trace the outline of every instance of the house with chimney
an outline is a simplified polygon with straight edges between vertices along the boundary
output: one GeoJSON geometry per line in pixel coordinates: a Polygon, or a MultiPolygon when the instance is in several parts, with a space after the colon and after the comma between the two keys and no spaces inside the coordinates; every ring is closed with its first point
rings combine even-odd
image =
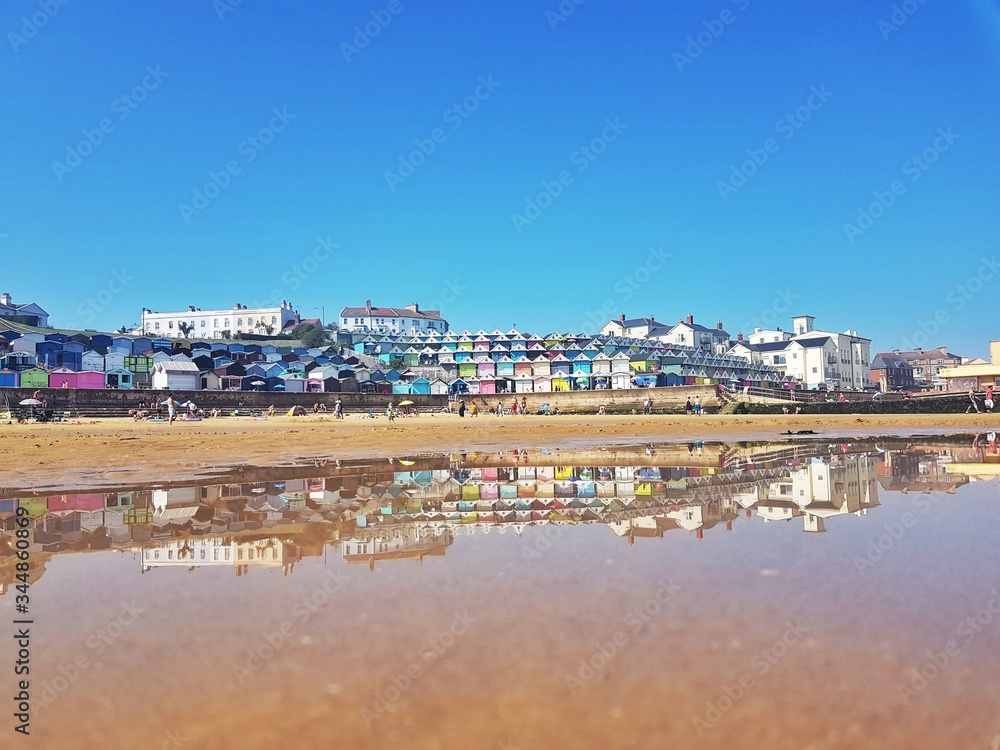
{"type": "Polygon", "coordinates": [[[920,348],[916,348],[912,351],[892,350],[891,356],[906,361],[912,368],[913,386],[943,390],[946,386],[946,382],[941,374],[944,369],[956,367],[962,365],[962,357],[949,352],[945,345],[937,348],[926,351],[920,348]]]}
{"type": "Polygon", "coordinates": [[[730,335],[725,330],[720,320],[714,328],[709,328],[695,322],[693,315],[689,314],[662,334],[651,337],[663,342],[678,346],[692,347],[706,353],[715,354],[724,354],[730,349],[730,335]]]}
{"type": "Polygon", "coordinates": [[[0,315],[14,322],[37,327],[49,327],[48,319],[50,315],[36,303],[15,303],[9,293],[5,292],[0,295],[0,315]]]}
{"type": "Polygon", "coordinates": [[[871,379],[874,384],[878,385],[883,392],[894,390],[911,389],[914,385],[914,369],[908,361],[892,353],[877,353],[871,364],[871,379]]]}
{"type": "Polygon", "coordinates": [[[659,322],[652,315],[642,318],[627,319],[624,313],[621,313],[618,319],[612,319],[602,327],[600,332],[602,335],[626,338],[642,338],[646,339],[665,334],[669,331],[670,327],[659,322]]]}
{"type": "Polygon", "coordinates": [[[344,307],[340,313],[339,328],[350,332],[391,334],[446,333],[449,329],[448,323],[441,315],[439,310],[420,310],[418,303],[412,303],[403,308],[373,306],[370,298],[363,307],[344,307]]]}

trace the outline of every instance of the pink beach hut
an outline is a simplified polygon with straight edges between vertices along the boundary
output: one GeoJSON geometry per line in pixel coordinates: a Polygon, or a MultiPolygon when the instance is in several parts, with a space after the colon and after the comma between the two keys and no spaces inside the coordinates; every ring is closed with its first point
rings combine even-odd
{"type": "Polygon", "coordinates": [[[59,388],[63,387],[72,388],[77,388],[77,379],[78,373],[66,367],[60,367],[48,372],[49,380],[48,385],[52,388],[59,388]]]}
{"type": "Polygon", "coordinates": [[[77,388],[92,389],[102,389],[106,387],[106,382],[105,373],[91,370],[87,370],[77,373],[77,388]]]}

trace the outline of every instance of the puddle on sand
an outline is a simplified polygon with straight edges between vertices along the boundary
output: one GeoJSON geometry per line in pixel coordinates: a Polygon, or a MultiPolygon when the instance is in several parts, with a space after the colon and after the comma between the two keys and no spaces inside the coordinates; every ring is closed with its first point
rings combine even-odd
{"type": "Polygon", "coordinates": [[[994,443],[972,438],[949,441],[641,446],[596,450],[504,451],[316,467],[312,478],[284,469],[248,482],[0,499],[0,606],[8,623],[16,618],[16,513],[30,517],[31,744],[40,747],[113,748],[124,747],[257,748],[273,747],[544,748],[559,747],[992,748],[1000,735],[1000,680],[994,667],[1000,640],[1000,564],[994,532],[1000,519],[1000,460],[994,443]]]}

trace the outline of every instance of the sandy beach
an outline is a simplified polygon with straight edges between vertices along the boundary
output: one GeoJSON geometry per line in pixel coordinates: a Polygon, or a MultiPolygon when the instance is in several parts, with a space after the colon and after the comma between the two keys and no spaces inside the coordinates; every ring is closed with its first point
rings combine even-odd
{"type": "Polygon", "coordinates": [[[127,419],[88,420],[76,422],[0,426],[0,483],[0,488],[53,487],[64,483],[80,489],[117,481],[137,483],[196,477],[208,469],[232,466],[279,466],[315,460],[373,458],[462,450],[483,450],[522,447],[610,445],[697,440],[766,440],[782,438],[783,433],[813,430],[819,438],[924,435],[997,430],[1000,415],[824,415],[734,416],[730,415],[684,416],[600,416],[586,415],[460,418],[449,414],[426,415],[397,419],[391,426],[384,417],[334,419],[329,415],[312,415],[297,418],[280,416],[264,420],[225,418],[173,424],[137,422],[127,419]]]}

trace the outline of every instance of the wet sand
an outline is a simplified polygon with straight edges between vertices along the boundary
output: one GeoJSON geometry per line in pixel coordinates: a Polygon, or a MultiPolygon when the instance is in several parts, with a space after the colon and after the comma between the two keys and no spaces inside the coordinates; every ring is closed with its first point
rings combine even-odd
{"type": "Polygon", "coordinates": [[[805,534],[797,524],[749,522],[738,530],[696,537],[678,532],[630,546],[601,526],[531,528],[520,534],[460,535],[444,557],[351,566],[334,554],[301,562],[292,573],[257,569],[237,578],[230,569],[156,569],[143,574],[133,552],[57,556],[33,591],[38,642],[36,746],[96,749],[142,747],[239,748],[320,747],[527,750],[550,748],[755,748],[833,750],[872,748],[992,748],[1000,739],[1000,684],[994,666],[1000,635],[994,529],[1000,518],[995,486],[984,482],[937,501],[872,568],[859,571],[856,560],[874,539],[914,510],[913,500],[896,494],[870,517],[838,517],[825,534],[805,534]],[[981,623],[974,631],[962,623],[978,613],[981,623]]]}
{"type": "Polygon", "coordinates": [[[50,424],[0,425],[0,488],[51,487],[68,484],[80,489],[118,483],[160,482],[178,478],[196,478],[212,468],[242,465],[273,466],[316,459],[385,457],[463,450],[486,450],[519,447],[610,445],[697,440],[770,440],[788,431],[814,430],[820,438],[920,435],[996,430],[1000,424],[1000,415],[812,415],[602,416],[584,415],[462,418],[448,414],[398,418],[391,426],[385,417],[335,420],[328,414],[295,418],[282,416],[264,420],[231,417],[170,425],[119,419],[91,420],[50,424]]]}

